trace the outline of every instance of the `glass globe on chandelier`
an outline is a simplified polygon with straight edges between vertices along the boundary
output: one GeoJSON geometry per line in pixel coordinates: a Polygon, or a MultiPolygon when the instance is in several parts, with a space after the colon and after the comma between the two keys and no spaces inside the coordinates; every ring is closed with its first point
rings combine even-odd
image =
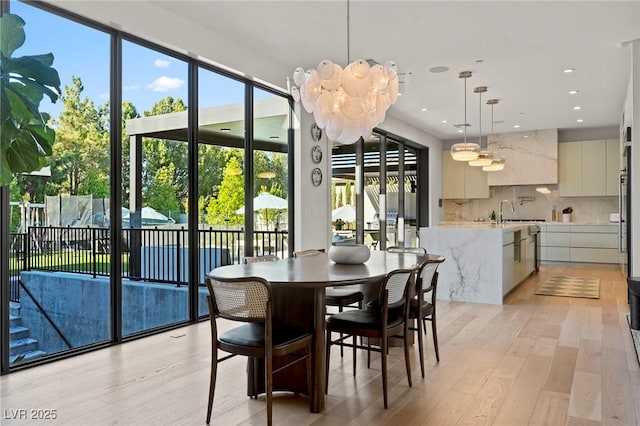
{"type": "Polygon", "coordinates": [[[466,113],[467,108],[466,95],[466,79],[472,76],[471,71],[464,71],[459,73],[459,78],[464,78],[464,143],[456,143],[451,148],[451,154],[453,159],[457,161],[470,161],[476,159],[480,153],[480,147],[478,144],[467,142],[466,128],[468,127],[466,113]]]}
{"type": "Polygon", "coordinates": [[[319,128],[325,129],[325,133],[330,140],[346,144],[355,143],[361,137],[369,137],[374,127],[383,122],[388,108],[398,100],[399,86],[397,67],[393,61],[387,61],[384,65],[375,63],[371,66],[367,60],[358,59],[350,64],[349,39],[349,0],[347,0],[347,66],[343,68],[339,65],[327,59],[321,61],[316,69],[305,70],[301,67],[296,68],[293,74],[293,82],[297,85],[291,88],[291,94],[296,102],[301,100],[304,108],[308,113],[312,113],[319,128]]]}
{"type": "MultiPolygon", "coordinates": [[[[504,169],[506,162],[504,157],[494,157],[489,165],[483,166],[483,171],[500,171],[504,169]]],[[[487,104],[491,105],[491,119],[492,127],[491,134],[494,134],[493,127],[494,121],[494,117],[493,113],[494,105],[498,104],[499,100],[497,99],[491,99],[487,101],[487,104]]]]}
{"type": "MultiPolygon", "coordinates": [[[[470,166],[487,166],[491,164],[493,159],[493,153],[485,148],[481,150],[477,158],[468,162],[470,166]]],[[[479,146],[482,146],[482,116],[481,112],[482,108],[482,102],[481,98],[483,93],[487,91],[487,86],[479,86],[474,89],[474,93],[479,93],[479,137],[478,142],[479,146]]]]}

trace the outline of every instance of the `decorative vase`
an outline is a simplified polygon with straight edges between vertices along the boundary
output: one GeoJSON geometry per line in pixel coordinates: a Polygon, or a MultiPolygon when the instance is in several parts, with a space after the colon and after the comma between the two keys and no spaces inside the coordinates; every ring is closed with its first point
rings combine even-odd
{"type": "Polygon", "coordinates": [[[370,257],[370,249],[366,245],[358,244],[339,244],[337,245],[333,245],[329,248],[328,253],[329,258],[336,263],[341,264],[361,264],[367,261],[370,257]]]}

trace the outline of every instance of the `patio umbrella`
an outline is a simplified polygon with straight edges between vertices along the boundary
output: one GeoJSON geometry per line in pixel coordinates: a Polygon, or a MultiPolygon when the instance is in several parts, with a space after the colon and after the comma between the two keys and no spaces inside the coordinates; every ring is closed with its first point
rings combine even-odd
{"type": "MultiPolygon", "coordinates": [[[[288,209],[288,201],[282,198],[266,192],[264,192],[254,198],[253,203],[253,210],[256,211],[266,209],[288,209]]],[[[235,212],[238,214],[245,214],[244,205],[235,212]]]]}
{"type": "Polygon", "coordinates": [[[356,221],[356,211],[355,207],[349,204],[347,204],[333,210],[332,211],[332,220],[342,219],[345,222],[352,222],[356,221]]]}
{"type": "MultiPolygon", "coordinates": [[[[264,214],[264,218],[267,225],[267,231],[269,228],[269,210],[281,210],[288,209],[288,201],[282,198],[266,192],[263,192],[254,198],[253,203],[253,211],[265,210],[264,214]]],[[[244,214],[245,210],[244,205],[235,212],[238,214],[244,214]]]]}

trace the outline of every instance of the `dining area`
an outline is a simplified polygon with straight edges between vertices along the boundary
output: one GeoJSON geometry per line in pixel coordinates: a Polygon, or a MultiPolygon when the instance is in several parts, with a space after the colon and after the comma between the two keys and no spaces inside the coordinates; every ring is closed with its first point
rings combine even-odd
{"type": "MultiPolygon", "coordinates": [[[[426,298],[425,293],[434,294],[437,281],[436,267],[445,260],[442,256],[426,253],[425,249],[392,247],[384,251],[371,251],[364,245],[343,245],[324,250],[307,250],[295,252],[291,258],[281,259],[271,257],[247,259],[246,263],[216,268],[208,274],[209,301],[212,314],[212,351],[217,353],[212,365],[207,423],[215,415],[217,403],[214,399],[217,369],[224,369],[225,352],[247,355],[245,347],[265,346],[265,350],[249,353],[247,364],[246,395],[256,398],[266,392],[269,425],[272,419],[271,396],[272,391],[287,391],[308,396],[310,413],[324,412],[326,397],[329,393],[331,345],[339,345],[342,361],[345,353],[351,352],[354,379],[356,375],[357,348],[367,351],[367,366],[371,366],[371,351],[377,351],[380,355],[382,371],[384,407],[387,407],[387,344],[404,346],[404,359],[409,387],[411,383],[410,351],[415,346],[412,331],[417,331],[416,341],[419,345],[421,371],[424,378],[423,326],[435,317],[435,298],[426,298]],[[220,335],[215,329],[218,318],[246,323],[220,335]],[[250,307],[260,296],[255,291],[256,283],[267,290],[263,292],[264,308],[250,307]],[[335,309],[336,291],[346,302],[359,301],[347,308],[335,309]],[[280,350],[283,355],[269,360],[268,354],[280,350]],[[231,285],[238,296],[228,303],[231,285]],[[358,257],[362,250],[367,251],[364,257],[358,257]],[[293,349],[286,353],[286,344],[293,349]]],[[[277,403],[272,411],[279,410],[277,403]]]]}

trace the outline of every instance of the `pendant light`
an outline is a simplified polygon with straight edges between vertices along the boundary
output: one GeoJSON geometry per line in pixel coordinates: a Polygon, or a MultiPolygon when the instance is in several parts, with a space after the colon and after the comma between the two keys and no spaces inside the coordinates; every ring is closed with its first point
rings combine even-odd
{"type": "MultiPolygon", "coordinates": [[[[503,170],[506,162],[504,157],[494,157],[490,165],[483,166],[483,171],[499,171],[503,170]]],[[[494,115],[493,117],[494,109],[494,105],[498,104],[499,100],[497,99],[491,99],[487,101],[487,104],[491,105],[491,119],[492,127],[491,134],[494,134],[493,126],[494,120],[494,115]]]]}
{"type": "MultiPolygon", "coordinates": [[[[483,166],[488,166],[492,163],[493,157],[492,152],[485,148],[485,149],[480,151],[479,155],[476,159],[469,161],[469,165],[478,167],[483,166]]],[[[479,139],[478,144],[482,147],[482,116],[481,112],[482,108],[482,93],[484,93],[488,90],[486,86],[479,86],[474,89],[474,93],[479,93],[479,139]]]]}
{"type": "Polygon", "coordinates": [[[466,79],[472,76],[471,71],[464,71],[459,73],[459,78],[464,78],[464,143],[460,143],[454,144],[451,148],[451,154],[453,159],[457,161],[468,161],[476,159],[479,155],[480,151],[480,147],[478,144],[467,142],[467,118],[466,114],[467,110],[466,93],[466,79]]]}

